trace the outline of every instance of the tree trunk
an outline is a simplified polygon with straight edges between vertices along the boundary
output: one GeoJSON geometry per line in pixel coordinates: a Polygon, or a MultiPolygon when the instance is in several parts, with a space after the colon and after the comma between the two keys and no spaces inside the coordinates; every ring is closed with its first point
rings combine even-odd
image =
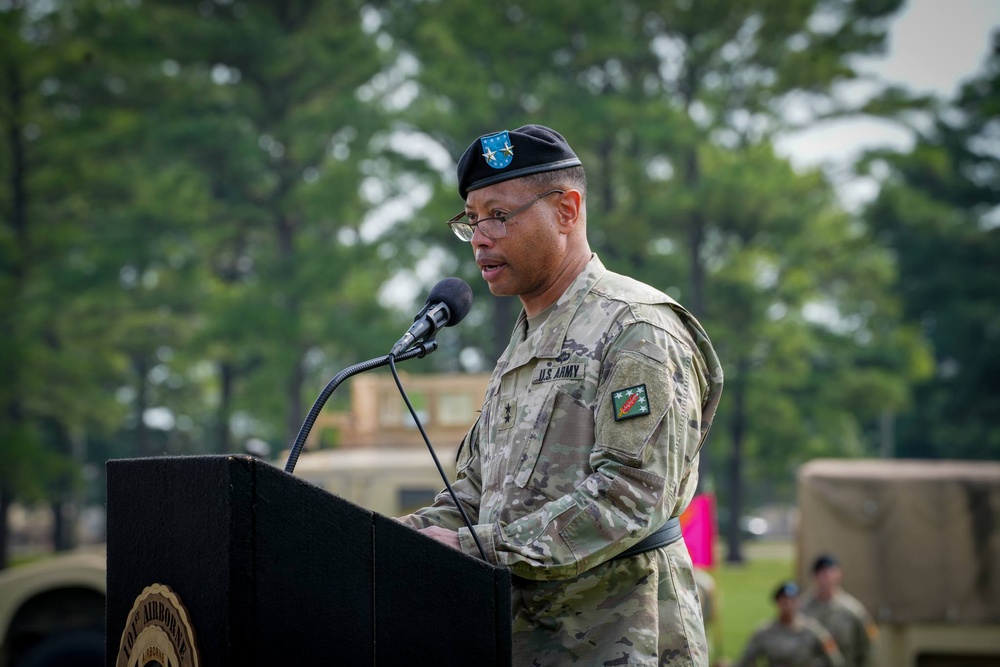
{"type": "Polygon", "coordinates": [[[614,193],[614,180],[612,177],[612,158],[614,146],[614,142],[613,137],[607,136],[597,148],[600,162],[602,175],[600,191],[603,205],[602,212],[606,215],[613,211],[616,203],[614,193]]]}
{"type": "Polygon", "coordinates": [[[152,456],[149,432],[144,420],[145,413],[149,406],[149,383],[148,379],[149,365],[146,355],[142,352],[132,354],[133,367],[137,377],[136,392],[136,423],[135,446],[138,457],[152,456]]]}
{"type": "MultiPolygon", "coordinates": [[[[684,305],[698,318],[703,320],[706,316],[706,307],[704,293],[704,282],[705,270],[702,254],[705,235],[704,231],[705,223],[702,215],[696,211],[692,211],[688,221],[688,237],[689,273],[690,293],[684,300],[684,305]]],[[[711,478],[713,467],[710,449],[707,441],[700,451],[698,469],[698,490],[702,492],[712,487],[711,478]]],[[[696,188],[700,179],[700,167],[696,147],[691,147],[688,152],[685,161],[685,185],[691,189],[696,188]]]]}
{"type": "Polygon", "coordinates": [[[0,571],[6,569],[9,563],[8,544],[9,546],[9,510],[13,500],[12,494],[8,490],[6,486],[0,486],[0,571]]]}
{"type": "MultiPolygon", "coordinates": [[[[51,492],[52,501],[50,505],[53,516],[52,545],[56,552],[66,552],[74,546],[74,524],[75,504],[73,500],[73,472],[62,472],[55,478],[51,492]]],[[[53,444],[59,456],[71,463],[73,470],[79,470],[80,462],[74,454],[74,446],[68,430],[65,425],[57,420],[52,420],[51,425],[53,444]]]]}
{"type": "MultiPolygon", "coordinates": [[[[303,357],[305,342],[302,338],[301,313],[301,304],[297,293],[291,292],[285,295],[284,316],[288,322],[293,323],[293,334],[291,340],[296,352],[287,380],[286,389],[287,408],[286,413],[286,443],[291,444],[295,440],[304,417],[302,390],[305,379],[305,372],[303,366],[303,357]]],[[[280,270],[284,278],[284,284],[291,285],[295,271],[295,239],[298,225],[294,215],[280,214],[276,221],[276,231],[278,254],[281,264],[280,270]]],[[[287,188],[287,183],[283,182],[278,188],[281,192],[287,188]]]]}
{"type": "MultiPolygon", "coordinates": [[[[11,351],[9,375],[3,379],[13,386],[18,386],[22,368],[22,357],[17,350],[17,337],[15,329],[18,323],[17,305],[24,290],[27,263],[25,259],[29,256],[28,239],[28,198],[26,186],[27,164],[24,140],[23,113],[23,88],[20,70],[12,59],[8,64],[5,74],[6,82],[5,88],[8,111],[7,139],[9,167],[10,209],[7,216],[0,216],[0,222],[9,225],[16,247],[4,269],[8,276],[10,298],[2,307],[0,324],[5,336],[14,341],[14,347],[11,351]]],[[[14,497],[9,481],[5,482],[0,476],[0,570],[7,568],[10,530],[9,513],[14,497]]],[[[21,432],[24,418],[19,393],[14,392],[9,401],[3,408],[9,420],[7,434],[21,432]]]]}
{"type": "Polygon", "coordinates": [[[61,499],[51,502],[51,509],[53,516],[53,523],[52,538],[53,548],[55,552],[64,552],[72,548],[72,541],[70,535],[71,524],[67,522],[66,517],[68,507],[68,503],[61,499]]]}
{"type": "Polygon", "coordinates": [[[305,417],[302,398],[302,388],[305,378],[305,374],[302,364],[302,355],[299,354],[291,370],[286,387],[286,396],[288,408],[286,426],[286,445],[290,446],[295,441],[302,423],[305,417]]]}
{"type": "Polygon", "coordinates": [[[729,395],[729,403],[731,407],[730,431],[731,449],[728,470],[728,496],[729,524],[727,528],[727,563],[743,563],[744,559],[741,549],[740,521],[743,511],[743,476],[742,472],[743,454],[743,446],[747,423],[746,414],[746,375],[748,364],[745,357],[741,357],[737,363],[729,395]]]}
{"type": "Polygon", "coordinates": [[[217,420],[217,451],[222,454],[229,454],[232,450],[231,433],[229,425],[233,387],[235,376],[234,365],[229,362],[219,362],[218,367],[220,382],[220,399],[217,420]]]}

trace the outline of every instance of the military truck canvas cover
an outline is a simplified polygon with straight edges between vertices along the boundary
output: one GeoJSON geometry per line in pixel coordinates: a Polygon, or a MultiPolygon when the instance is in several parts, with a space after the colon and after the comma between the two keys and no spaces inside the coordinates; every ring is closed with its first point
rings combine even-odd
{"type": "Polygon", "coordinates": [[[860,600],[880,623],[1000,623],[1000,462],[915,461],[909,460],[815,460],[800,467],[798,488],[800,516],[798,577],[806,585],[811,579],[811,565],[820,553],[834,553],[841,561],[844,588],[860,600]]]}

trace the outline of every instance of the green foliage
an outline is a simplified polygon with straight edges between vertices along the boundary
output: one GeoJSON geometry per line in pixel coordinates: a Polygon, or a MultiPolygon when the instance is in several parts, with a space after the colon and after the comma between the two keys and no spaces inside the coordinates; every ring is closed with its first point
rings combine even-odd
{"type": "Polygon", "coordinates": [[[997,379],[1000,368],[1000,323],[995,302],[1000,286],[996,268],[1000,262],[1000,227],[995,223],[1000,199],[1000,152],[995,148],[997,113],[1000,108],[1000,33],[995,34],[993,52],[982,74],[964,85],[957,99],[935,114],[933,126],[908,154],[873,153],[862,166],[869,169],[877,165],[889,174],[876,200],[865,215],[897,259],[904,318],[918,327],[933,344],[934,369],[917,385],[912,405],[900,412],[897,454],[912,457],[997,459],[1000,455],[1000,384],[997,379]]]}
{"type": "Polygon", "coordinates": [[[0,164],[3,186],[0,191],[0,327],[4,334],[0,349],[0,484],[25,499],[58,498],[67,493],[79,463],[71,464],[72,443],[82,440],[87,432],[113,428],[122,415],[110,391],[121,378],[122,360],[108,344],[107,325],[96,314],[93,287],[107,287],[88,250],[93,244],[88,216],[90,188],[97,180],[89,168],[90,132],[101,132],[108,120],[93,102],[104,94],[90,76],[91,39],[77,31],[59,4],[17,3],[0,11],[0,68],[6,77],[0,96],[0,124],[5,141],[0,164]]]}

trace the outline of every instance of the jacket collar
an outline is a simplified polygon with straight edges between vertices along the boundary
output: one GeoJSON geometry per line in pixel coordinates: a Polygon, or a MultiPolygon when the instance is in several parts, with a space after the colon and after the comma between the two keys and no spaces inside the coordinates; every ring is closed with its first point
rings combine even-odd
{"type": "Polygon", "coordinates": [[[522,346],[517,344],[524,339],[524,332],[526,328],[526,314],[522,308],[515,327],[511,342],[504,355],[507,368],[517,368],[534,358],[545,359],[556,359],[562,353],[564,341],[569,327],[587,295],[607,271],[596,254],[592,254],[590,261],[559,298],[555,308],[538,330],[533,335],[538,338],[535,346],[522,346]]]}

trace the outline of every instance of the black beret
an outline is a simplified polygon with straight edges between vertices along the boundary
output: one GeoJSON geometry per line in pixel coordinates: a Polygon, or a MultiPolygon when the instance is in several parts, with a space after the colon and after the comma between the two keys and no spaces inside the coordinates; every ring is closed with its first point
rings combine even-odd
{"type": "Polygon", "coordinates": [[[774,591],[773,599],[776,601],[782,597],[797,597],[799,593],[799,588],[796,583],[788,581],[789,582],[784,582],[774,591]]]}
{"type": "Polygon", "coordinates": [[[824,569],[838,565],[838,560],[832,554],[823,554],[816,559],[813,566],[813,572],[814,574],[824,569]]]}
{"type": "Polygon", "coordinates": [[[552,129],[539,125],[526,125],[514,130],[506,130],[482,136],[472,143],[460,159],[457,168],[459,194],[463,200],[467,200],[468,192],[504,181],[533,174],[579,166],[581,162],[563,136],[552,129]]]}

